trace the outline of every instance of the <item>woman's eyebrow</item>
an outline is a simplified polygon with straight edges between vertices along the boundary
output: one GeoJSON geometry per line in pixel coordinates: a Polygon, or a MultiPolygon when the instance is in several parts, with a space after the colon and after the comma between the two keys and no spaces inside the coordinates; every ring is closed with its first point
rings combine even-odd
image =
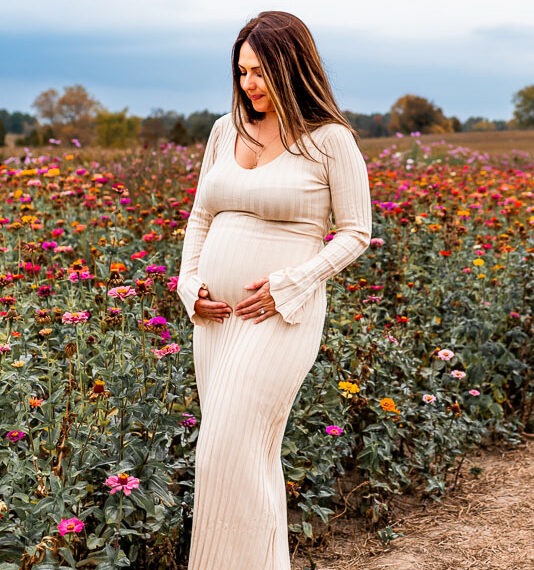
{"type": "MultiPolygon", "coordinates": [[[[251,68],[253,70],[258,70],[262,68],[260,66],[256,66],[251,68]]],[[[238,63],[238,66],[243,69],[246,69],[242,64],[238,63]]]]}

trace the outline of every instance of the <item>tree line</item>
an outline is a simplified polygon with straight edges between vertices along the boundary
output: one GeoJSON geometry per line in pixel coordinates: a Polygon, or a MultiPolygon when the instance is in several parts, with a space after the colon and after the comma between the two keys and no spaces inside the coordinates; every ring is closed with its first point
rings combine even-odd
{"type": "MultiPolygon", "coordinates": [[[[0,110],[0,145],[4,144],[6,133],[17,135],[17,144],[24,146],[44,146],[51,141],[57,144],[96,145],[109,148],[126,148],[140,143],[147,146],[156,145],[163,141],[171,141],[180,145],[187,145],[206,140],[213,124],[220,115],[206,110],[187,115],[155,108],[146,118],[130,115],[127,108],[117,112],[108,111],[80,85],[64,87],[63,94],[54,89],[48,89],[37,96],[32,105],[36,112],[35,116],[25,113],[0,110]]],[[[344,111],[345,116],[363,138],[389,136],[398,132],[405,134],[416,132],[423,134],[468,131],[490,131],[517,128],[534,128],[534,85],[530,85],[514,94],[513,99],[515,106],[513,119],[509,121],[499,120],[493,121],[483,117],[471,117],[462,123],[457,117],[446,117],[441,108],[426,98],[411,94],[404,95],[395,102],[387,113],[366,114],[344,111]]]]}

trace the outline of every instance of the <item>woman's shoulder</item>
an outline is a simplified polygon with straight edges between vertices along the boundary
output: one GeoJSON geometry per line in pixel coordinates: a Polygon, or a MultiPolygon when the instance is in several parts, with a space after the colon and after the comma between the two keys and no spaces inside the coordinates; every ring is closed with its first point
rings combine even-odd
{"type": "Polygon", "coordinates": [[[322,125],[316,128],[312,133],[312,135],[316,143],[328,143],[328,141],[350,141],[355,143],[355,139],[353,131],[343,124],[335,122],[331,122],[322,125]]]}
{"type": "Polygon", "coordinates": [[[233,127],[232,113],[226,113],[218,118],[214,123],[213,128],[215,130],[222,131],[226,131],[233,127]]]}

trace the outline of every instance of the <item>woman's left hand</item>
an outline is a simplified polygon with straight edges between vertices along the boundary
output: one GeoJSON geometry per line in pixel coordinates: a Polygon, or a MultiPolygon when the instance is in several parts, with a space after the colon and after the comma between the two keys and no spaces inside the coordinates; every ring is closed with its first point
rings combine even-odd
{"type": "Polygon", "coordinates": [[[270,293],[270,284],[268,278],[263,278],[255,282],[248,284],[243,288],[247,290],[255,290],[257,291],[236,305],[234,313],[245,320],[255,318],[254,323],[255,325],[278,313],[276,309],[274,300],[270,293]]]}

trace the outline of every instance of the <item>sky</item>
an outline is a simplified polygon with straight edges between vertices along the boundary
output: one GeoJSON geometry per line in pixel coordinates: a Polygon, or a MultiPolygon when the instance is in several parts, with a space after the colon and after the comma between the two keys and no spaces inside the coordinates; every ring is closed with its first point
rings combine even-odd
{"type": "Polygon", "coordinates": [[[46,0],[0,0],[0,108],[34,113],[31,105],[39,93],[52,87],[61,92],[65,86],[80,84],[109,111],[128,109],[128,113],[144,117],[157,108],[186,115],[206,109],[218,113],[229,112],[231,103],[230,52],[240,28],[262,10],[284,10],[296,15],[309,25],[341,109],[366,114],[387,112],[398,98],[409,93],[429,99],[449,117],[455,116],[464,121],[471,116],[508,120],[513,116],[513,93],[534,82],[534,0],[299,0],[46,0]]]}

